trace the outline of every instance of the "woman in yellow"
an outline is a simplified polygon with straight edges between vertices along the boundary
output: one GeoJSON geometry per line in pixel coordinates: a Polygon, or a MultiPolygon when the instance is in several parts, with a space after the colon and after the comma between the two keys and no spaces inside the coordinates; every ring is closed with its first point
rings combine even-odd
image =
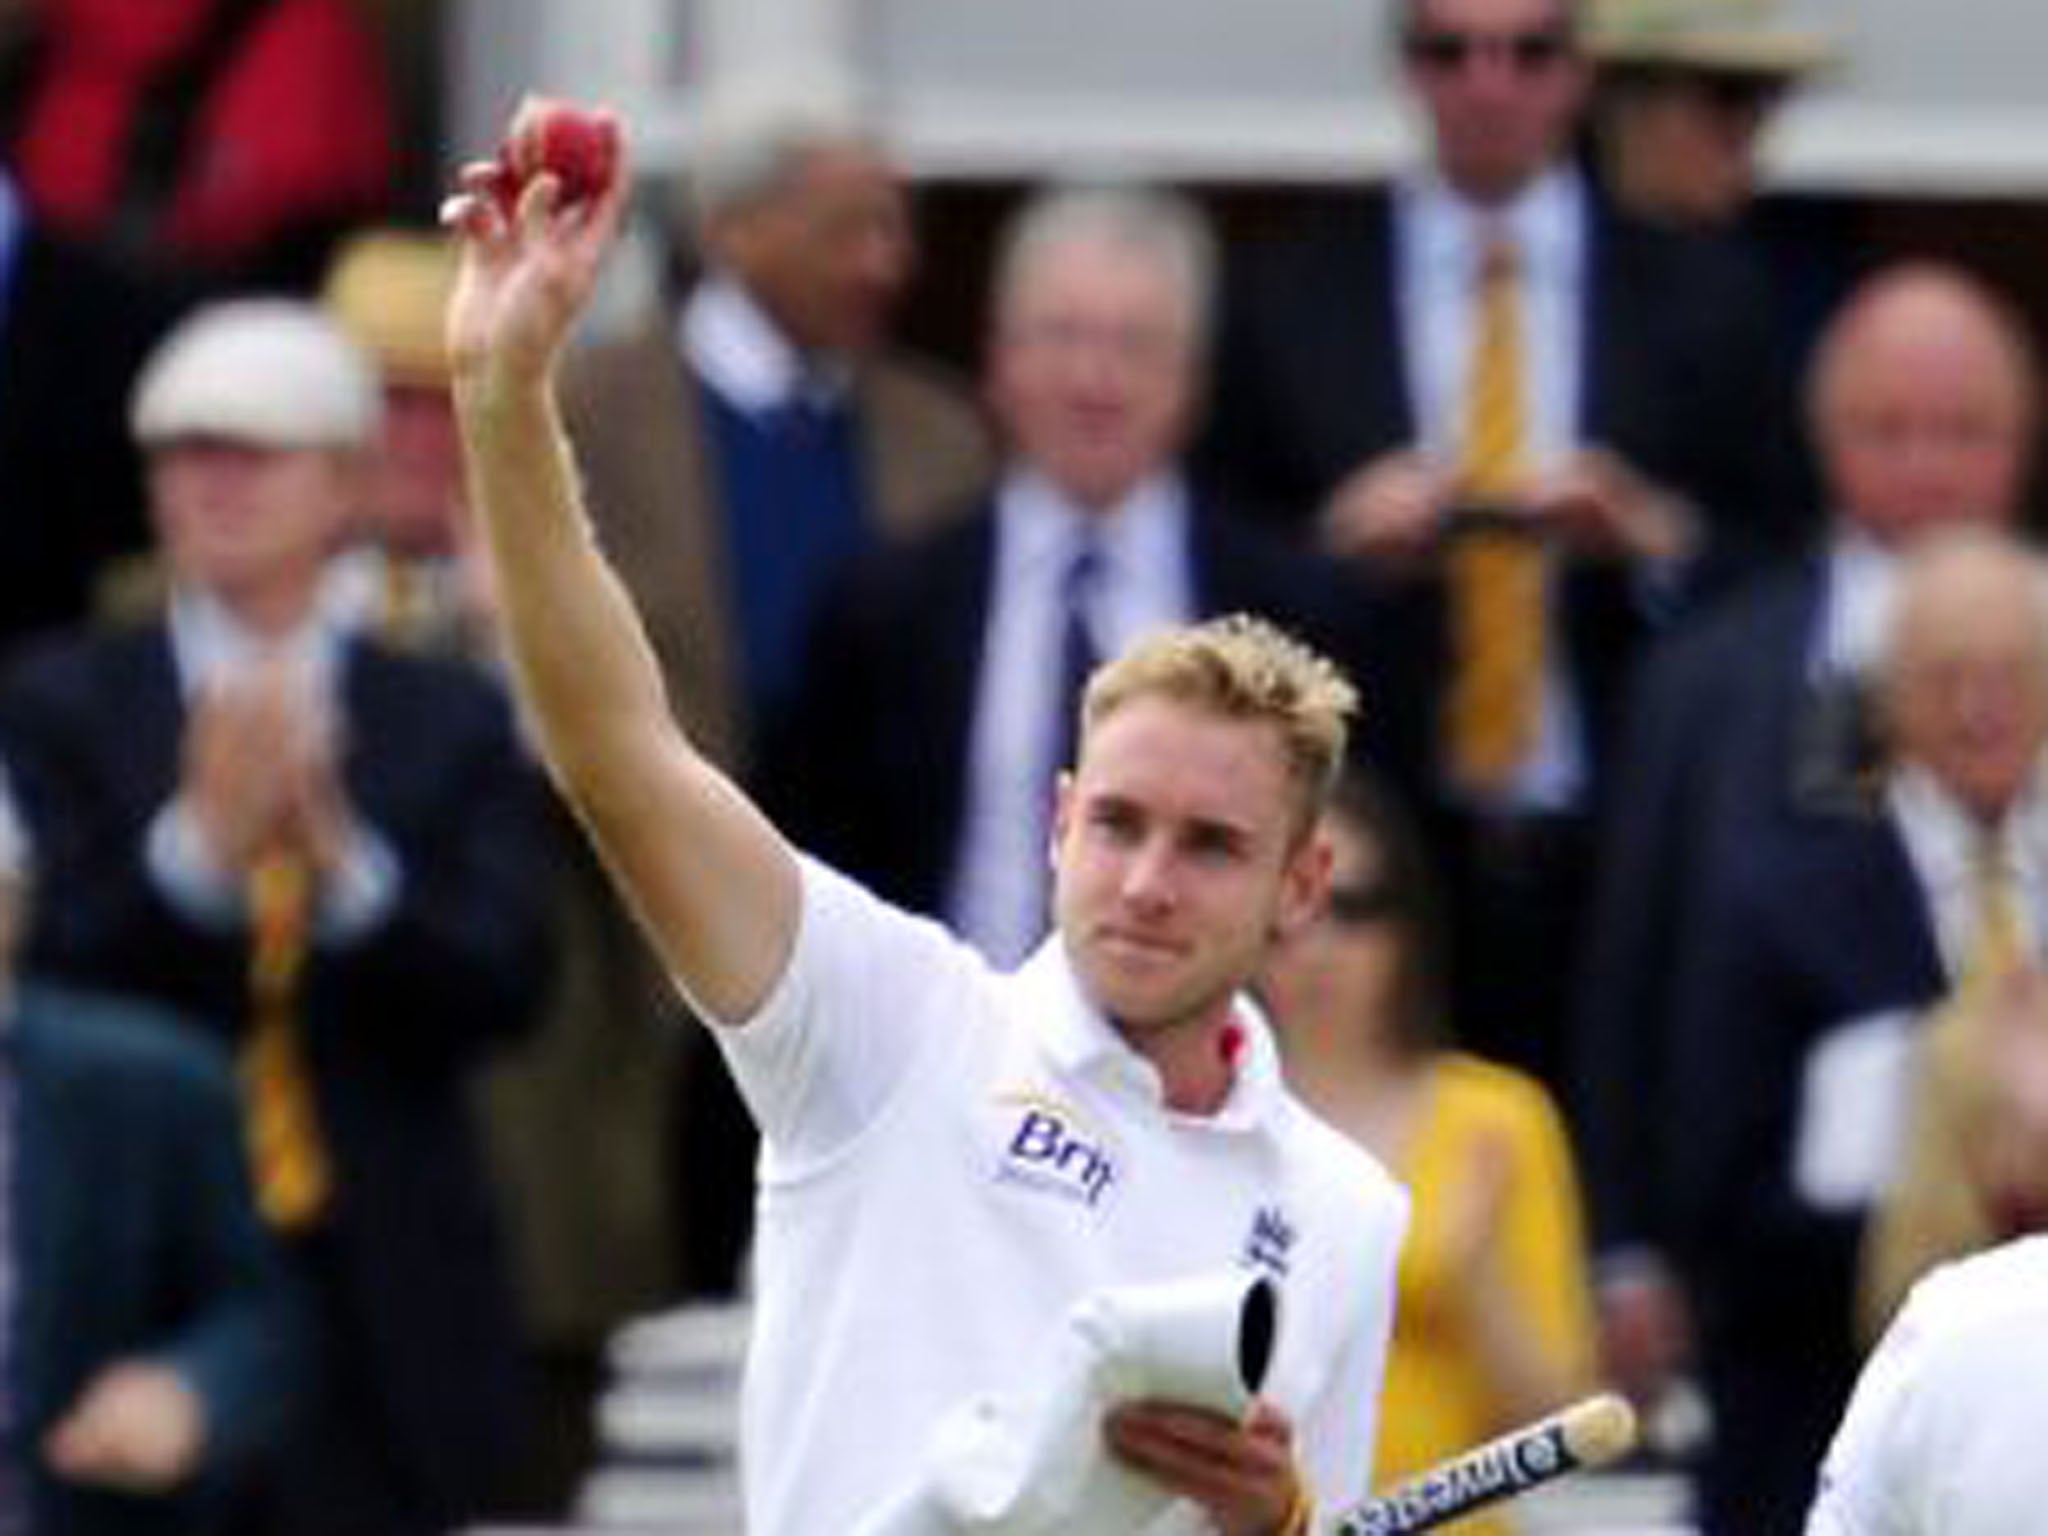
{"type": "MultiPolygon", "coordinates": [[[[1292,1085],[1319,1114],[1370,1148],[1408,1186],[1413,1203],[1410,1233],[1400,1268],[1398,1310],[1380,1419],[1377,1479],[1383,1487],[1575,1398],[1591,1386],[1594,1347],[1579,1190],[1560,1116],[1541,1084],[1518,1072],[1446,1047],[1441,1034],[1439,941],[1430,871],[1414,831],[1383,786],[1357,779],[1342,787],[1325,826],[1335,856],[1330,903],[1323,920],[1277,953],[1265,982],[1292,1085]]],[[[1512,1529],[1511,1517],[1495,1511],[1449,1527],[1469,1535],[1512,1529]]]]}

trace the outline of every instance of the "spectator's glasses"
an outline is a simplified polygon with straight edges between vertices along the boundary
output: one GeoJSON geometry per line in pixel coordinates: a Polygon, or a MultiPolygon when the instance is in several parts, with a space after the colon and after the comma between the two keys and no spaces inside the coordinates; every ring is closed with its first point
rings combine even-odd
{"type": "Polygon", "coordinates": [[[1349,929],[1361,928],[1389,920],[1401,910],[1401,902],[1395,889],[1384,879],[1351,885],[1333,885],[1328,892],[1325,911],[1328,921],[1336,926],[1349,929]]]}
{"type": "Polygon", "coordinates": [[[1465,69],[1482,56],[1510,64],[1520,73],[1534,74],[1555,66],[1574,53],[1573,42],[1567,28],[1548,27],[1503,34],[1489,34],[1433,29],[1410,31],[1405,40],[1405,52],[1413,64],[1426,70],[1450,74],[1465,69]]]}

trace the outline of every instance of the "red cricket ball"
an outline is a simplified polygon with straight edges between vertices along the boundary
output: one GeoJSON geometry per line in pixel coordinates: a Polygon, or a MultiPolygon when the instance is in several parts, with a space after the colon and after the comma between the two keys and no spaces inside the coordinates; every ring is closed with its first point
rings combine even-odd
{"type": "Polygon", "coordinates": [[[618,168],[620,148],[618,126],[613,118],[564,104],[549,104],[502,146],[499,159],[505,174],[499,191],[508,210],[515,206],[528,180],[544,171],[557,177],[563,207],[599,197],[610,185],[618,168]]]}

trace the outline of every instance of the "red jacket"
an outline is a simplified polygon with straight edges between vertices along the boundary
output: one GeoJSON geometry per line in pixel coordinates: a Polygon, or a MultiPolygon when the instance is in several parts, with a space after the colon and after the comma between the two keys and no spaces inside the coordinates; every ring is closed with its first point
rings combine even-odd
{"type": "MultiPolygon", "coordinates": [[[[391,95],[378,40],[351,0],[263,0],[200,88],[174,178],[150,238],[171,261],[195,267],[236,267],[290,231],[367,217],[386,208],[396,168],[391,95]]],[[[32,210],[59,228],[90,239],[104,238],[122,192],[136,114],[199,44],[220,0],[43,0],[36,67],[24,97],[14,149],[17,177],[32,210]]]]}

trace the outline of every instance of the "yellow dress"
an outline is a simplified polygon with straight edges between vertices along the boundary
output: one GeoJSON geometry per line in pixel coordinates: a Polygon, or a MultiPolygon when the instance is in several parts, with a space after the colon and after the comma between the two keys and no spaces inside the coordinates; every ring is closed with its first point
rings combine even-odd
{"type": "MultiPolygon", "coordinates": [[[[1581,1383],[1591,1383],[1594,1354],[1592,1308],[1580,1191],[1561,1117],[1543,1086],[1520,1072],[1451,1051],[1439,1058],[1408,1145],[1396,1170],[1412,1196],[1411,1226],[1398,1271],[1398,1307],[1381,1408],[1375,1477],[1381,1489],[1513,1427],[1493,1403],[1474,1345],[1445,1300],[1447,1213],[1480,1148],[1493,1145],[1507,1181],[1496,1232],[1501,1270],[1521,1314],[1517,1326],[1529,1330],[1581,1383]]],[[[1507,1530],[1511,1523],[1496,1509],[1445,1527],[1469,1536],[1507,1530]]]]}

